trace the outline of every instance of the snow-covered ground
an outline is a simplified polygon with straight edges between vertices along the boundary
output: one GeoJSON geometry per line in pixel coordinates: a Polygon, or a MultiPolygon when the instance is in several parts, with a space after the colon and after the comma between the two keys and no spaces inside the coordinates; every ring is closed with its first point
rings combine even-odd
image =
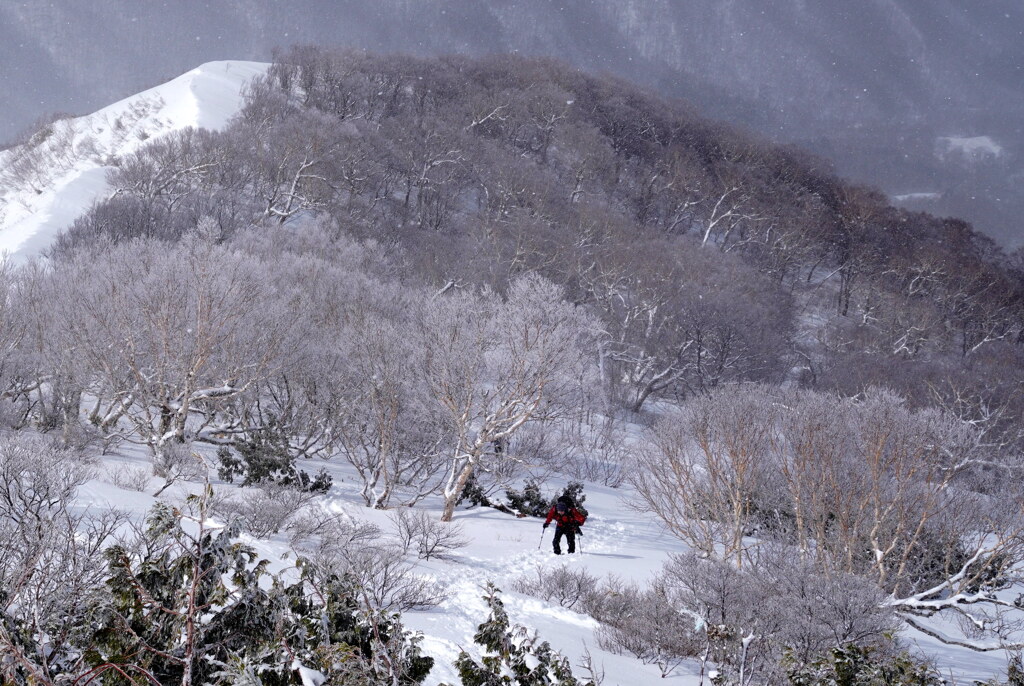
{"type": "MultiPolygon", "coordinates": [[[[578,554],[555,556],[550,547],[553,528],[543,532],[540,518],[519,519],[490,508],[458,508],[453,521],[461,526],[469,545],[456,551],[450,560],[418,561],[414,552],[407,559],[417,565],[417,573],[441,582],[450,597],[440,605],[427,611],[412,611],[402,614],[408,628],[423,633],[423,652],[435,658],[435,666],[425,684],[459,683],[453,664],[461,648],[478,655],[472,636],[488,612],[482,596],[487,582],[493,582],[503,591],[502,597],[512,621],[535,630],[577,666],[589,651],[595,666],[605,673],[604,686],[635,686],[666,683],[693,686],[700,682],[697,661],[683,664],[663,680],[656,665],[646,665],[629,655],[619,655],[600,649],[596,636],[597,622],[590,617],[512,590],[514,580],[542,568],[560,565],[584,569],[597,578],[613,577],[643,583],[657,573],[671,554],[684,552],[686,547],[652,519],[630,508],[630,487],[615,489],[587,483],[585,505],[590,513],[578,554]]],[[[149,459],[141,448],[125,444],[100,460],[96,477],[80,490],[79,503],[95,511],[112,506],[140,518],[157,501],[151,495],[163,481],[152,477],[142,492],[116,486],[118,472],[150,473],[149,459]]],[[[905,631],[902,638],[921,655],[930,658],[953,683],[963,684],[1004,674],[1008,656],[1001,652],[983,653],[948,646],[919,632],[905,631]]],[[[334,486],[314,505],[380,527],[385,536],[394,536],[393,512],[373,510],[362,505],[357,477],[341,460],[307,462],[303,466],[310,474],[324,467],[334,477],[334,486]]],[[[283,535],[266,540],[246,539],[271,563],[271,569],[281,570],[294,564],[283,535]]],[[[163,501],[180,502],[188,492],[200,492],[198,482],[174,485],[160,496],[163,501]]],[[[426,500],[417,507],[437,519],[441,513],[440,499],[426,500]]],[[[213,480],[217,494],[233,493],[238,487],[213,480]]],[[[552,479],[545,488],[552,492],[565,483],[563,479],[552,479]]]]}
{"type": "MultiPolygon", "coordinates": [[[[462,528],[469,545],[456,551],[450,560],[417,561],[413,552],[408,559],[417,563],[418,573],[437,580],[447,588],[449,599],[433,609],[402,614],[408,628],[424,633],[423,651],[435,658],[435,666],[425,684],[459,683],[453,664],[461,648],[476,654],[472,637],[488,612],[483,597],[485,585],[493,581],[499,588],[512,621],[531,628],[577,665],[585,651],[593,655],[595,665],[606,672],[605,686],[667,683],[698,684],[696,663],[682,666],[665,681],[655,665],[645,665],[628,655],[617,655],[599,649],[595,633],[597,622],[591,618],[512,590],[512,581],[524,575],[534,575],[539,568],[560,565],[586,569],[592,575],[644,582],[653,576],[672,553],[683,552],[683,545],[651,520],[629,508],[629,491],[587,484],[585,506],[591,512],[575,555],[554,556],[551,545],[554,526],[544,531],[541,518],[517,518],[483,506],[457,510],[453,521],[462,528]]],[[[113,507],[140,519],[157,500],[150,495],[162,485],[162,479],[150,478],[143,492],[117,487],[125,472],[151,473],[149,459],[142,448],[125,444],[100,460],[96,477],[80,490],[78,503],[94,512],[113,507]]],[[[334,486],[314,505],[380,527],[386,536],[394,536],[393,512],[375,510],[362,506],[356,474],[340,460],[308,462],[302,466],[311,474],[324,466],[334,479],[334,486]]],[[[283,535],[267,540],[246,539],[261,555],[272,561],[271,568],[280,570],[292,564],[283,535]]],[[[187,493],[202,491],[199,483],[173,485],[159,499],[179,503],[187,493]]],[[[436,520],[441,514],[440,498],[424,500],[418,507],[436,520]]],[[[222,495],[239,489],[213,478],[215,493],[222,495]]],[[[548,483],[551,492],[566,484],[564,479],[548,483]]]]}
{"type": "Polygon", "coordinates": [[[132,153],[147,143],[188,127],[222,129],[241,107],[244,88],[253,78],[266,70],[268,64],[240,61],[221,61],[207,63],[173,80],[120,101],[89,115],[55,122],[47,135],[39,135],[27,144],[0,153],[0,254],[6,253],[18,262],[36,255],[52,243],[54,237],[108,193],[106,174],[119,157],[132,153]]]}

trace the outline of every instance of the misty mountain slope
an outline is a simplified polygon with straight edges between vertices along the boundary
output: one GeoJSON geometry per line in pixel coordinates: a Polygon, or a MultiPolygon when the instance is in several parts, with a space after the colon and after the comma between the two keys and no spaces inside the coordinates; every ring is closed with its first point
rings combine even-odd
{"type": "Polygon", "coordinates": [[[110,175],[119,193],[93,208],[56,240],[55,253],[69,257],[98,240],[148,238],[175,241],[208,218],[226,238],[257,225],[289,225],[314,218],[401,251],[408,269],[436,287],[475,284],[501,291],[522,271],[535,271],[566,287],[572,300],[600,307],[623,350],[622,390],[635,412],[659,393],[688,395],[733,382],[790,378],[795,367],[806,381],[855,394],[874,384],[897,387],[924,404],[932,397],[931,384],[952,378],[1017,407],[1016,376],[999,373],[1001,365],[1016,370],[1021,317],[1021,278],[1004,253],[965,223],[894,208],[878,193],[844,183],[813,157],[759,140],[622,81],[587,75],[550,61],[519,58],[417,58],[306,48],[284,53],[254,89],[242,115],[221,134],[176,136],[134,154],[110,175]],[[829,314],[814,331],[794,335],[794,304],[829,314]],[[636,315],[650,298],[672,304],[653,308],[661,323],[648,341],[636,315]],[[620,308],[622,291],[633,293],[620,308]]]}
{"type": "Polygon", "coordinates": [[[191,127],[215,130],[223,128],[241,107],[243,91],[252,78],[263,72],[267,65],[249,62],[212,62],[201,66],[169,82],[127,98],[87,116],[53,122],[22,145],[0,152],[0,251],[21,260],[34,256],[47,248],[58,233],[68,227],[91,206],[109,193],[106,176],[120,158],[170,134],[191,127]]]}
{"type": "Polygon", "coordinates": [[[938,193],[926,208],[972,219],[1008,246],[1024,243],[1015,215],[1021,202],[1009,177],[1020,173],[1024,146],[1024,11],[1012,0],[973,3],[890,0],[842,5],[785,0],[746,2],[647,0],[569,0],[560,3],[532,0],[498,3],[385,0],[381,2],[304,0],[284,6],[259,1],[206,3],[184,12],[172,4],[143,4],[112,0],[83,4],[66,0],[44,4],[7,0],[0,3],[0,86],[11,95],[0,110],[0,139],[10,137],[41,115],[53,111],[84,112],[209,59],[269,59],[271,48],[305,42],[417,54],[514,52],[558,57],[592,71],[607,71],[656,86],[667,94],[686,97],[710,114],[744,124],[783,141],[797,141],[836,161],[840,172],[895,194],[938,193]],[[951,164],[934,156],[938,136],[993,136],[1006,150],[1000,164],[951,164]]]}

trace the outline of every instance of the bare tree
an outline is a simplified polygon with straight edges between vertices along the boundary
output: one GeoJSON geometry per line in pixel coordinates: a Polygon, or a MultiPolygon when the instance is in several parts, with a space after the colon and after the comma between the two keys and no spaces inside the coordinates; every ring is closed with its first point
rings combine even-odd
{"type": "Polygon", "coordinates": [[[144,443],[157,457],[170,444],[183,442],[213,418],[212,408],[246,390],[272,370],[291,318],[268,289],[256,261],[214,243],[197,232],[173,248],[153,241],[135,241],[100,252],[91,250],[56,268],[53,278],[71,286],[57,308],[57,322],[75,343],[75,349],[93,371],[91,389],[106,409],[94,413],[108,431],[121,431],[118,418],[127,423],[129,436],[144,443]]]}
{"type": "Polygon", "coordinates": [[[316,111],[307,111],[291,116],[262,132],[262,136],[252,153],[258,170],[254,193],[261,203],[265,217],[282,224],[302,214],[324,207],[338,191],[332,168],[336,159],[343,159],[348,133],[345,128],[336,126],[336,121],[316,111]]]}
{"type": "Polygon", "coordinates": [[[405,552],[414,551],[419,559],[452,559],[454,551],[466,546],[468,542],[464,535],[461,525],[436,521],[426,511],[420,510],[413,511],[407,508],[398,508],[391,518],[401,546],[405,552]]]}
{"type": "Polygon", "coordinates": [[[79,648],[87,641],[94,623],[102,613],[106,567],[102,553],[125,518],[113,512],[83,513],[75,504],[76,491],[91,476],[91,468],[79,455],[44,438],[16,435],[0,435],[0,585],[4,590],[0,604],[0,652],[4,666],[0,671],[19,670],[44,683],[51,683],[55,675],[81,660],[79,648]]]}
{"type": "Polygon", "coordinates": [[[343,374],[334,412],[329,421],[332,428],[332,443],[346,460],[355,467],[363,482],[362,495],[367,506],[385,509],[396,496],[403,505],[411,505],[439,488],[445,463],[443,449],[449,437],[433,403],[422,386],[415,381],[417,371],[422,368],[423,351],[411,323],[386,319],[378,313],[363,310],[347,322],[347,336],[339,351],[344,359],[343,374]]]}
{"type": "Polygon", "coordinates": [[[513,436],[525,423],[551,417],[581,374],[585,373],[592,324],[584,314],[564,301],[557,286],[530,274],[514,283],[505,303],[488,294],[450,293],[429,302],[422,324],[425,354],[423,371],[433,397],[443,409],[455,443],[448,450],[449,469],[444,488],[445,505],[441,520],[449,522],[465,484],[476,468],[489,459],[508,459],[505,455],[495,456],[494,445],[513,436]]]}
{"type": "Polygon", "coordinates": [[[751,526],[755,496],[771,467],[769,450],[774,428],[768,392],[747,388],[740,394],[730,390],[691,400],[682,410],[669,415],[657,424],[650,443],[641,448],[630,477],[637,490],[640,507],[653,513],[676,535],[706,556],[728,560],[740,568],[750,555],[746,535],[751,526]]]}
{"type": "Polygon", "coordinates": [[[781,355],[785,348],[785,333],[790,328],[788,298],[780,289],[739,262],[717,255],[710,256],[681,241],[650,241],[638,246],[607,245],[607,254],[597,258],[582,276],[583,286],[597,306],[607,327],[601,355],[604,379],[611,385],[624,384],[630,409],[638,412],[651,397],[702,393],[725,383],[772,378],[781,371],[781,355]],[[760,313],[772,306],[780,315],[767,321],[760,313]]]}
{"type": "Polygon", "coordinates": [[[35,265],[17,271],[10,262],[2,261],[0,265],[0,425],[18,426],[25,423],[29,395],[40,382],[38,378],[33,379],[31,359],[33,319],[30,314],[28,293],[32,291],[39,281],[32,277],[39,268],[35,265]]]}
{"type": "MultiPolygon", "coordinates": [[[[272,283],[278,292],[300,295],[303,303],[284,342],[276,373],[238,398],[213,431],[206,432],[217,442],[228,443],[268,427],[287,435],[289,452],[300,457],[343,457],[357,470],[365,505],[384,509],[396,502],[407,506],[438,490],[446,461],[442,448],[447,444],[446,426],[436,403],[416,377],[424,362],[416,318],[428,291],[393,281],[395,266],[372,242],[360,243],[341,235],[331,236],[323,224],[306,225],[302,241],[290,246],[288,253],[273,255],[272,283]]],[[[277,238],[256,231],[243,239],[263,255],[277,238]]]]}

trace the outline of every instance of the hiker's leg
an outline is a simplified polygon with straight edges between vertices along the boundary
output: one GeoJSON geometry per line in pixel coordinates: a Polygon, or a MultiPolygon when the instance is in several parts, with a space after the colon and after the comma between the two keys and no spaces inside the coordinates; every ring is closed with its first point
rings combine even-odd
{"type": "Polygon", "coordinates": [[[575,531],[572,529],[568,529],[565,533],[568,544],[568,553],[572,555],[575,551],[575,531]]]}
{"type": "Polygon", "coordinates": [[[555,554],[561,554],[560,541],[565,532],[563,530],[561,526],[556,526],[556,528],[553,540],[553,550],[555,554]]]}

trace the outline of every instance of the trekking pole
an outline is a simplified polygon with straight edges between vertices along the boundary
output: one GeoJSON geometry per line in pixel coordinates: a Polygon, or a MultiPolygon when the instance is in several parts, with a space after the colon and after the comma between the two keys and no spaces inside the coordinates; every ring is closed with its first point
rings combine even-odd
{"type": "Polygon", "coordinates": [[[542,528],[542,531],[539,544],[538,545],[538,550],[540,550],[542,546],[543,542],[543,538],[546,530],[542,528]]]}

